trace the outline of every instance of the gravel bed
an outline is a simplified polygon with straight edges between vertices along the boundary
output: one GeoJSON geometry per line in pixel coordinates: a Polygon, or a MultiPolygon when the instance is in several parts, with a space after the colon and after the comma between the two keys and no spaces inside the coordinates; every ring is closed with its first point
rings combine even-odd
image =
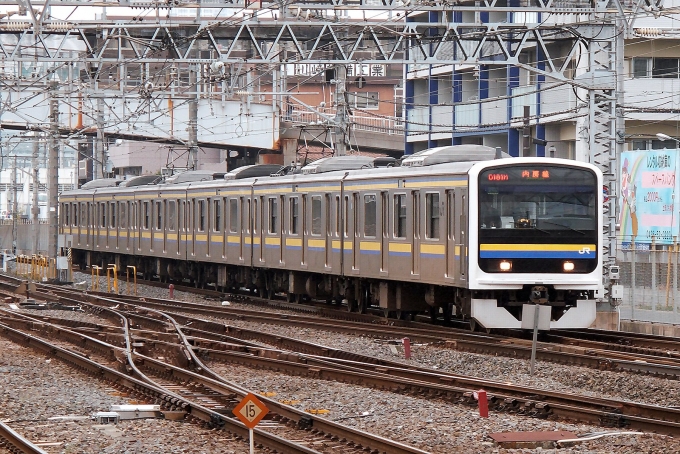
{"type": "Polygon", "coordinates": [[[372,432],[433,453],[448,454],[454,452],[459,454],[535,452],[582,453],[604,453],[679,452],[680,442],[669,437],[650,434],[638,435],[624,435],[592,441],[561,449],[503,449],[495,445],[488,434],[497,432],[518,431],[570,431],[580,435],[606,431],[599,427],[542,420],[502,413],[491,413],[489,418],[480,418],[475,408],[451,404],[441,400],[417,398],[358,386],[302,377],[293,377],[275,372],[251,369],[244,366],[211,362],[209,366],[224,377],[257,392],[266,393],[277,393],[272,398],[279,400],[293,401],[293,405],[299,409],[328,411],[326,418],[362,430],[372,432]]]}
{"type": "Polygon", "coordinates": [[[100,425],[88,417],[99,411],[109,411],[111,405],[131,403],[124,398],[117,396],[102,382],[80,374],[57,360],[52,360],[0,337],[0,410],[0,419],[28,439],[35,443],[46,443],[42,447],[47,453],[76,454],[114,454],[167,453],[198,454],[219,453],[242,454],[248,452],[247,441],[235,441],[228,433],[210,431],[193,424],[156,419],[140,420],[125,420],[116,425],[100,425]]]}
{"type": "MultiPolygon", "coordinates": [[[[422,399],[351,385],[335,383],[230,365],[213,365],[224,377],[255,391],[277,392],[276,399],[300,401],[298,408],[330,410],[328,418],[438,453],[450,452],[469,453],[487,452],[491,453],[546,452],[540,449],[507,450],[495,446],[487,435],[493,432],[528,430],[571,430],[580,435],[606,430],[599,427],[540,420],[502,413],[490,415],[488,419],[479,418],[475,409],[430,399],[422,399]]],[[[659,378],[538,362],[535,376],[529,376],[528,360],[465,353],[430,345],[412,345],[410,361],[403,359],[401,351],[385,340],[339,334],[316,330],[231,320],[222,320],[225,324],[264,331],[381,358],[526,386],[562,391],[568,390],[578,394],[663,405],[678,405],[679,382],[659,378]]],[[[646,453],[680,452],[680,443],[670,437],[648,434],[609,437],[553,451],[561,453],[646,453]]],[[[139,285],[139,294],[167,299],[168,289],[139,285]]],[[[211,305],[220,304],[196,295],[175,291],[175,299],[211,305]]],[[[231,302],[232,306],[253,309],[252,305],[231,302]]],[[[285,310],[259,308],[264,312],[285,313],[285,310]]],[[[62,317],[80,317],[80,313],[70,313],[62,317]]],[[[89,279],[89,275],[81,275],[80,280],[89,279]]]]}

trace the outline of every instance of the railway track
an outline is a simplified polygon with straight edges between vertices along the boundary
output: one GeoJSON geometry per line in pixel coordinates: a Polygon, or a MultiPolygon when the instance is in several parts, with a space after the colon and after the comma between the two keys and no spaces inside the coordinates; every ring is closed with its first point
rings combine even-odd
{"type": "MultiPolygon", "coordinates": [[[[18,316],[10,312],[5,312],[4,323],[0,325],[0,332],[11,338],[18,339],[41,350],[57,353],[61,360],[87,368],[98,368],[97,375],[106,375],[111,382],[120,384],[120,375],[116,381],[110,377],[121,368],[142,382],[125,387],[172,412],[184,412],[190,418],[209,425],[214,428],[227,430],[243,437],[245,427],[233,417],[228,416],[247,391],[233,384],[224,382],[203,365],[197,366],[201,374],[134,352],[143,347],[126,325],[128,318],[147,327],[160,328],[164,334],[167,324],[143,315],[117,311],[123,326],[117,339],[128,338],[125,348],[104,342],[96,338],[65,328],[53,323],[43,322],[34,317],[18,316]],[[34,335],[27,334],[29,330],[33,333],[37,331],[48,337],[77,346],[77,351],[40,339],[34,335]],[[97,362],[82,351],[91,349],[97,353],[97,362]],[[126,362],[120,361],[124,354],[129,358],[126,362]]],[[[415,453],[419,454],[425,451],[363,431],[338,424],[262,397],[271,411],[261,429],[255,431],[260,444],[276,452],[300,452],[304,453],[335,452],[415,453]]],[[[163,355],[187,366],[199,360],[192,357],[189,345],[162,346],[163,355]]]]}
{"type": "MultiPolygon", "coordinates": [[[[228,307],[142,297],[118,296],[116,300],[164,311],[170,311],[177,317],[187,314],[245,321],[311,328],[348,334],[361,334],[373,337],[392,339],[410,338],[412,342],[437,344],[464,352],[498,355],[520,358],[531,358],[531,342],[525,339],[494,334],[472,333],[468,331],[404,321],[387,321],[383,318],[364,314],[352,314],[327,308],[315,309],[314,314],[284,315],[277,313],[266,313],[228,307]],[[329,315],[334,318],[325,318],[329,315]]],[[[668,351],[641,347],[624,351],[617,349],[621,345],[584,340],[578,341],[554,335],[552,342],[540,342],[536,353],[539,360],[578,365],[603,370],[615,370],[662,376],[676,379],[680,378],[680,361],[668,351]]],[[[53,298],[75,298],[69,290],[45,285],[53,298]]],[[[97,297],[107,298],[113,296],[109,293],[92,292],[78,297],[79,301],[91,301],[97,297]]],[[[265,333],[251,332],[250,340],[272,343],[271,336],[265,333]]]]}
{"type": "Polygon", "coordinates": [[[5,451],[14,454],[46,454],[46,452],[16,432],[9,426],[1,421],[0,422],[0,451],[5,451]]]}
{"type": "MultiPolygon", "coordinates": [[[[607,427],[624,427],[677,435],[680,431],[680,410],[655,406],[586,397],[515,386],[414,367],[345,352],[277,336],[257,340],[285,346],[285,350],[256,346],[247,340],[258,334],[240,329],[231,330],[222,323],[202,320],[182,314],[137,306],[111,298],[89,295],[100,300],[98,304],[117,305],[124,317],[134,323],[133,340],[139,351],[160,352],[177,347],[175,332],[167,336],[168,326],[165,316],[171,316],[188,341],[183,347],[184,351],[176,356],[196,365],[202,360],[231,362],[293,374],[360,384],[378,388],[429,396],[467,405],[474,405],[473,391],[483,388],[490,394],[490,404],[493,410],[512,412],[538,417],[553,417],[597,424],[607,427]],[[189,359],[189,350],[197,353],[196,359],[189,359]]],[[[142,360],[143,367],[156,368],[163,380],[168,380],[169,364],[154,361],[144,354],[142,360]]],[[[173,367],[169,377],[179,380],[174,384],[162,382],[169,386],[198,380],[182,368],[173,367]]],[[[104,326],[82,326],[86,330],[109,334],[116,327],[104,326]]],[[[210,370],[204,365],[199,365],[200,370],[210,370]]],[[[199,392],[200,395],[209,396],[207,392],[199,392]]],[[[192,390],[182,390],[187,395],[192,390]]]]}

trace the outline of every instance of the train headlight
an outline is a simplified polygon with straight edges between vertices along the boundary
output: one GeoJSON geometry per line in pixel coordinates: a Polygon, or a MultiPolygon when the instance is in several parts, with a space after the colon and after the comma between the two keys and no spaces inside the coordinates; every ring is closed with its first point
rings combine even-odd
{"type": "Polygon", "coordinates": [[[510,271],[512,268],[512,263],[509,261],[503,260],[505,261],[501,261],[499,266],[501,271],[510,271]]]}
{"type": "Polygon", "coordinates": [[[574,263],[572,262],[567,261],[563,263],[563,270],[567,272],[570,272],[574,270],[574,263]]]}

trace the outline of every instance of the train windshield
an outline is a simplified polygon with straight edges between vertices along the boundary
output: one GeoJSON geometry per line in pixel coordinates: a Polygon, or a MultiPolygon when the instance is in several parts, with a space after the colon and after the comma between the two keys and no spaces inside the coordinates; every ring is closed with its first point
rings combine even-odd
{"type": "Polygon", "coordinates": [[[543,242],[549,237],[564,239],[571,238],[579,242],[585,240],[584,236],[594,238],[598,228],[597,209],[597,179],[595,173],[587,169],[545,165],[520,165],[516,166],[489,169],[481,172],[479,179],[479,219],[481,240],[502,238],[508,240],[514,238],[523,242],[543,242]]]}

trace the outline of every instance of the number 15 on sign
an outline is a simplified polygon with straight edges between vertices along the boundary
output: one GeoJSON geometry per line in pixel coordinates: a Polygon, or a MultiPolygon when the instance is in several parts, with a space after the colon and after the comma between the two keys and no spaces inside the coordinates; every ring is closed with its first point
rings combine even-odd
{"type": "Polygon", "coordinates": [[[253,429],[268,412],[268,408],[254,395],[252,393],[248,393],[236,407],[233,411],[236,417],[244,423],[249,430],[250,446],[250,453],[253,454],[254,450],[253,429]]]}

